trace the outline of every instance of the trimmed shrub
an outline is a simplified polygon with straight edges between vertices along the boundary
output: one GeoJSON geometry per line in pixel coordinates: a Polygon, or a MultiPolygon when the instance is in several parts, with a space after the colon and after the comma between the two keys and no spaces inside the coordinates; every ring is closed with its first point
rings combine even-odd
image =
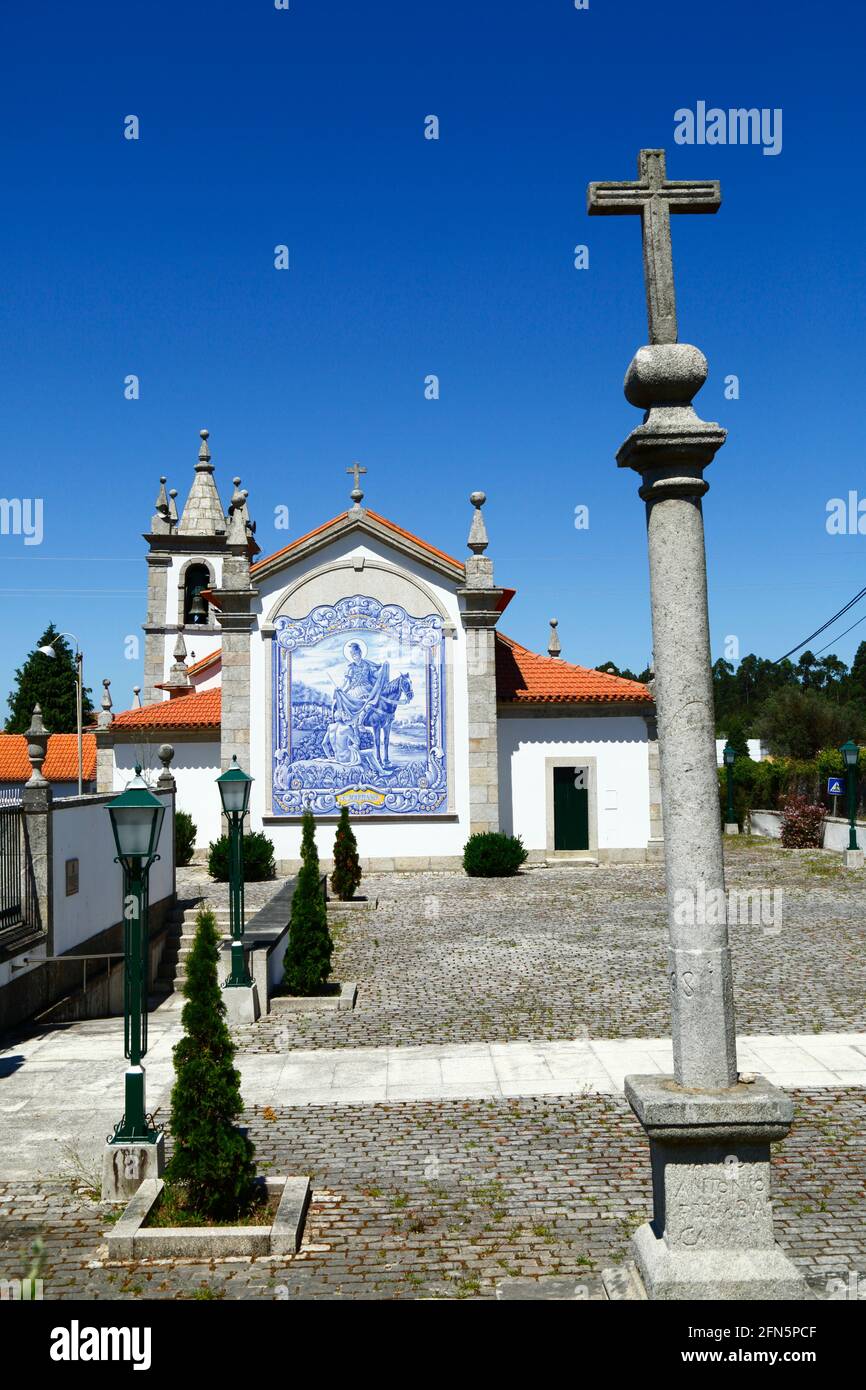
{"type": "Polygon", "coordinates": [[[782,807],[781,844],[786,847],[805,848],[821,847],[822,827],[826,812],[822,805],[810,802],[806,796],[796,795],[789,798],[782,807]]]}
{"type": "MultiPolygon", "coordinates": [[[[253,882],[271,879],[275,877],[274,847],[272,841],[260,831],[243,834],[243,856],[244,882],[253,882]]],[[[227,882],[229,878],[229,838],[226,834],[210,844],[208,852],[208,870],[212,878],[221,882],[227,882]]]]}
{"type": "Polygon", "coordinates": [[[356,839],[350,824],[348,808],[344,806],[341,811],[334,844],[334,869],[330,880],[332,889],[339,900],[346,901],[352,899],[362,879],[356,839]]]}
{"type": "Polygon", "coordinates": [[[288,943],[285,955],[283,983],[290,994],[305,997],[322,993],[330,975],[333,946],[328,927],[326,906],[322,890],[318,854],[315,841],[315,825],[312,813],[308,809],[304,813],[302,825],[301,867],[299,871],[292,900],[288,943]]]}
{"type": "Polygon", "coordinates": [[[197,827],[188,813],[181,811],[176,811],[174,824],[175,846],[175,861],[177,866],[181,867],[189,865],[192,860],[197,831],[197,827]]]}
{"type": "Polygon", "coordinates": [[[528,857],[520,838],[499,832],[480,832],[471,836],[464,847],[463,866],[468,876],[493,877],[514,876],[528,857]]]}
{"type": "Polygon", "coordinates": [[[187,962],[184,992],[187,1001],[182,1012],[183,1037],[174,1048],[175,1081],[171,1095],[171,1132],[175,1149],[166,1169],[167,1194],[174,1206],[185,1208],[198,1217],[215,1220],[231,1220],[247,1212],[253,1200],[255,1171],[253,1144],[234,1123],[243,1111],[238,1070],[234,1066],[235,1050],[225,1018],[225,1007],[218,981],[218,934],[213,911],[203,910],[198,913],[195,941],[187,962]]]}

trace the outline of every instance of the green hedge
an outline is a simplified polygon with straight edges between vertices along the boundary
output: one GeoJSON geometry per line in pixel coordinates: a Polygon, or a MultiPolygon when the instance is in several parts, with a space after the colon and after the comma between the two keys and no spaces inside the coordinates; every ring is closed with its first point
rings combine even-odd
{"type": "MultiPolygon", "coordinates": [[[[272,879],[275,875],[274,847],[269,838],[260,832],[243,834],[243,862],[245,883],[272,879]]],[[[221,882],[227,882],[229,875],[229,840],[226,834],[209,845],[208,858],[208,870],[212,878],[221,882]]]]}
{"type": "MultiPolygon", "coordinates": [[[[741,829],[748,812],[753,809],[780,810],[787,799],[797,796],[804,796],[811,802],[829,804],[825,794],[827,777],[845,774],[843,760],[838,749],[824,749],[813,760],[782,758],[758,762],[746,757],[738,757],[733,766],[735,814],[741,829]]],[[[727,800],[726,767],[721,766],[718,770],[720,804],[723,820],[726,816],[727,800]]],[[[861,752],[861,768],[866,766],[866,760],[861,752]]]]}
{"type": "Polygon", "coordinates": [[[527,852],[519,837],[510,836],[500,832],[481,832],[471,835],[464,848],[463,865],[468,876],[494,877],[511,876],[517,873],[527,857],[527,852]]]}

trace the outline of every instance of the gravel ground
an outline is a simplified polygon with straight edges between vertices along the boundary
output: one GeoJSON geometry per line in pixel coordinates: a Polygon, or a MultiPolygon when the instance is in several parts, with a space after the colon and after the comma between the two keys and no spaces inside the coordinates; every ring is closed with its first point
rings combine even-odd
{"type": "MultiPolygon", "coordinates": [[[[596,868],[533,869],[507,880],[472,880],[459,873],[382,874],[365,877],[362,891],[379,902],[375,910],[347,912],[336,924],[335,978],[359,982],[356,1010],[266,1019],[236,1032],[241,1048],[252,1050],[547,1039],[666,1036],[669,1031],[664,883],[661,865],[613,865],[596,868]]],[[[765,919],[732,925],[737,1027],[744,1034],[866,1030],[866,875],[841,870],[838,855],[782,850],[771,842],[728,842],[728,889],[766,893],[765,919]]]]}

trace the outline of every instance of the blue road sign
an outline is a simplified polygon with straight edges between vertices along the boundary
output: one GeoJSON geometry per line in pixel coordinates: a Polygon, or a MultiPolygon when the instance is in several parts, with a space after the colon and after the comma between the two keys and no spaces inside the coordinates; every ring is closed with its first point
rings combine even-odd
{"type": "Polygon", "coordinates": [[[833,796],[844,795],[846,790],[846,779],[843,777],[829,777],[827,783],[827,794],[833,796]]]}

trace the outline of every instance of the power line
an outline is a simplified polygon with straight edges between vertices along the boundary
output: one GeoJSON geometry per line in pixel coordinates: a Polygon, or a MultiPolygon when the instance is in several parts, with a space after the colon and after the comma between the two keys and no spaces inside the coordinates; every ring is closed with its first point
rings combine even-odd
{"type": "Polygon", "coordinates": [[[838,635],[829,643],[825,647],[818,650],[814,655],[819,655],[829,647],[834,645],[843,637],[866,620],[866,614],[848,628],[838,635]]]}
{"type": "Polygon", "coordinates": [[[776,660],[773,664],[778,664],[805,646],[817,636],[821,634],[847,612],[866,595],[866,586],[863,587],[847,604],[812,633],[776,660]]]}

